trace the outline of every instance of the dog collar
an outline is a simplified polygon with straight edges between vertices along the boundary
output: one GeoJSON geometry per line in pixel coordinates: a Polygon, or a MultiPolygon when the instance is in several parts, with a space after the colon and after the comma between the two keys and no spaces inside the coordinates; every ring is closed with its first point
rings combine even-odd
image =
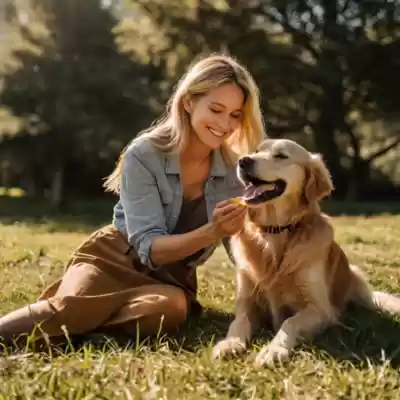
{"type": "Polygon", "coordinates": [[[266,226],[262,227],[263,231],[272,234],[278,234],[284,232],[286,229],[288,232],[292,232],[296,229],[297,229],[300,224],[300,222],[298,222],[294,224],[290,224],[279,226],[280,225],[274,226],[266,226]]]}

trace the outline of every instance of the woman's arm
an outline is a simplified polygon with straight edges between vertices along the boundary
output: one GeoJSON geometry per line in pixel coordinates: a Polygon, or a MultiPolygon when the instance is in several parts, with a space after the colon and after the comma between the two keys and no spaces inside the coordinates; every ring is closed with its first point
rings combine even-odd
{"type": "Polygon", "coordinates": [[[189,232],[181,234],[175,234],[157,237],[153,240],[150,251],[150,257],[152,264],[160,266],[164,264],[172,263],[183,259],[188,256],[193,254],[202,249],[217,242],[220,239],[211,224],[209,223],[189,232]]]}
{"type": "Polygon", "coordinates": [[[177,261],[182,259],[189,255],[222,239],[223,240],[235,233],[243,226],[246,208],[232,204],[230,200],[219,202],[213,213],[212,222],[208,223],[197,229],[187,233],[174,235],[162,236],[154,239],[151,247],[150,258],[155,264],[160,265],[177,261]]]}
{"type": "MultiPolygon", "coordinates": [[[[120,188],[120,198],[124,210],[129,242],[135,249],[142,263],[154,269],[160,266],[181,260],[214,243],[220,240],[212,224],[207,224],[189,233],[173,235],[168,234],[164,211],[156,178],[134,151],[128,151],[123,165],[120,188]]],[[[142,155],[150,158],[151,154],[142,155]]]]}
{"type": "Polygon", "coordinates": [[[195,253],[201,249],[213,244],[237,230],[236,225],[241,224],[240,218],[244,215],[240,207],[232,204],[228,201],[219,204],[213,214],[213,221],[193,231],[182,234],[168,234],[164,212],[159,191],[155,177],[138,156],[133,151],[127,152],[122,171],[120,189],[120,196],[125,215],[129,242],[133,245],[139,256],[142,263],[154,269],[160,266],[181,260],[195,253]]]}
{"type": "Polygon", "coordinates": [[[152,268],[150,257],[150,248],[155,237],[168,235],[166,221],[158,186],[154,174],[150,171],[141,158],[145,158],[151,161],[151,154],[140,154],[140,150],[130,148],[126,153],[121,174],[120,189],[120,199],[124,212],[128,241],[135,249],[143,265],[147,265],[152,268]]]}

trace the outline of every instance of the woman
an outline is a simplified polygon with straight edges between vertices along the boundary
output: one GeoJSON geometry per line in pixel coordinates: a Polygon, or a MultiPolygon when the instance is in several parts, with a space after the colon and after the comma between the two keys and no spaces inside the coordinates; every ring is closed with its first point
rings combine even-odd
{"type": "Polygon", "coordinates": [[[225,56],[210,56],[194,64],[180,81],[170,101],[164,118],[132,141],[122,153],[116,168],[106,180],[105,189],[119,194],[119,200],[114,208],[113,223],[96,231],[74,251],[63,278],[49,286],[35,303],[12,312],[0,319],[0,336],[8,341],[18,335],[31,333],[36,326],[48,337],[62,337],[66,331],[70,334],[80,334],[101,329],[113,328],[124,333],[150,335],[171,330],[184,323],[190,313],[198,312],[201,308],[196,299],[196,267],[208,259],[218,243],[241,229],[244,221],[244,208],[231,203],[230,198],[240,195],[241,189],[235,175],[235,165],[238,155],[254,150],[264,136],[264,132],[257,88],[249,72],[232,58],[225,56]]]}

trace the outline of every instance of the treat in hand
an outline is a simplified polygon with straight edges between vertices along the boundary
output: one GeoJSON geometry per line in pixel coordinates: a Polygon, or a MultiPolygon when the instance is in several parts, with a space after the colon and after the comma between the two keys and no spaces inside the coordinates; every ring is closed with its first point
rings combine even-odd
{"type": "Polygon", "coordinates": [[[247,204],[243,198],[239,197],[235,197],[231,199],[231,202],[236,204],[239,205],[246,207],[247,207],[247,204]]]}

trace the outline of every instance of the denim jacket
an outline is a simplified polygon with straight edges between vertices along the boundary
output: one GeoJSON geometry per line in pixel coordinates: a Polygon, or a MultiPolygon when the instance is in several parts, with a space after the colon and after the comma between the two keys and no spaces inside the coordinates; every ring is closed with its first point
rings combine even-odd
{"type": "MultiPolygon", "coordinates": [[[[160,151],[153,146],[149,139],[144,137],[134,140],[127,150],[121,176],[119,200],[114,208],[113,225],[123,234],[136,251],[142,264],[154,269],[149,257],[152,240],[157,236],[170,234],[177,223],[182,203],[183,193],[180,178],[180,163],[178,154],[167,154],[160,151]]],[[[208,220],[211,220],[213,211],[217,203],[223,200],[240,195],[242,187],[236,176],[235,168],[227,166],[220,152],[214,150],[212,157],[211,172],[205,186],[205,197],[208,220]]],[[[213,245],[206,249],[201,257],[188,266],[195,267],[205,262],[217,246],[213,245]]]]}

